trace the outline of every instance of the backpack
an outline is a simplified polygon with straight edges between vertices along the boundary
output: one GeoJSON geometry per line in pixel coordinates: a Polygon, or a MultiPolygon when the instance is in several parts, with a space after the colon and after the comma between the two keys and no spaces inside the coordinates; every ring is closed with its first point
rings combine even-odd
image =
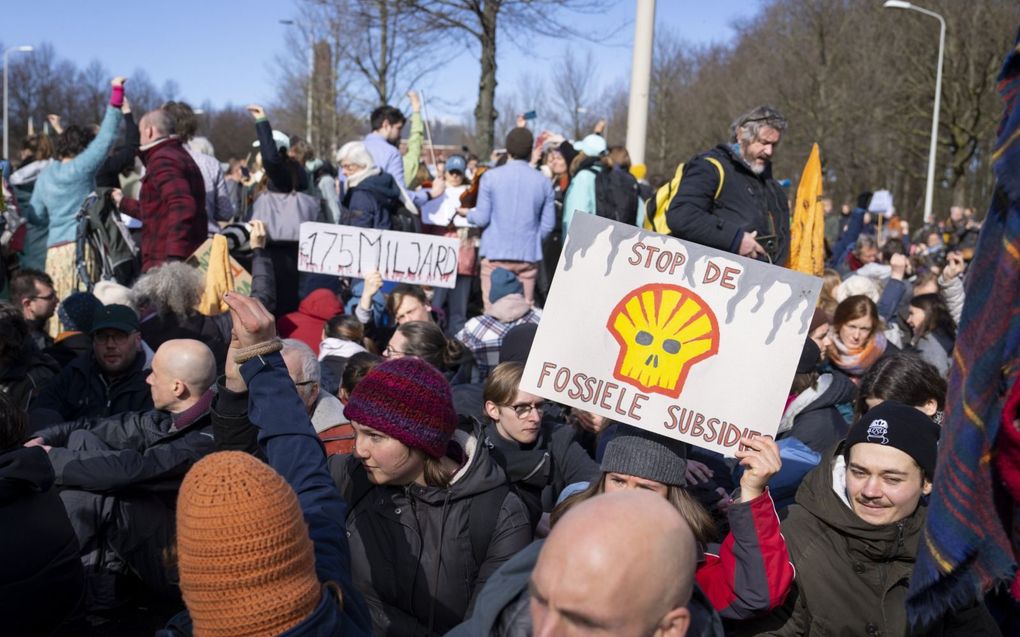
{"type": "Polygon", "coordinates": [[[587,169],[595,173],[596,216],[602,217],[633,225],[636,221],[639,202],[638,183],[630,173],[621,169],[610,169],[605,167],[597,171],[591,167],[587,169]]]}
{"type": "MultiPolygon", "coordinates": [[[[671,230],[667,223],[666,214],[674,197],[678,191],[682,177],[685,164],[681,162],[677,167],[672,179],[658,188],[653,196],[646,201],[646,214],[643,226],[645,230],[653,231],[662,234],[671,235],[671,230]]],[[[713,198],[717,200],[722,190],[725,178],[725,172],[720,161],[712,156],[704,156],[706,160],[715,166],[719,173],[719,182],[713,198]]]]}
{"type": "Polygon", "coordinates": [[[94,287],[93,272],[102,280],[111,280],[129,287],[141,273],[140,251],[114,205],[110,194],[111,188],[97,188],[84,201],[77,214],[76,247],[76,275],[90,292],[94,287]]]}

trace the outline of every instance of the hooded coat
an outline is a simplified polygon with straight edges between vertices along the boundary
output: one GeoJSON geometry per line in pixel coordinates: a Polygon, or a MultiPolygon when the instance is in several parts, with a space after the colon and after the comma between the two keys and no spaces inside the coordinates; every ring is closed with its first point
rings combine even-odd
{"type": "Polygon", "coordinates": [[[845,374],[835,371],[820,375],[814,388],[809,388],[797,396],[787,407],[782,418],[778,433],[778,438],[795,437],[818,454],[823,454],[837,442],[845,437],[849,427],[836,405],[852,402],[857,388],[845,374]]]}
{"type": "Polygon", "coordinates": [[[842,442],[829,451],[818,466],[806,476],[782,528],[796,571],[796,585],[789,596],[785,607],[765,621],[768,629],[757,634],[778,636],[793,635],[851,635],[886,636],[999,635],[998,631],[984,605],[973,606],[948,616],[926,630],[908,632],[906,613],[906,596],[927,511],[924,501],[910,516],[894,524],[874,526],[857,517],[845,499],[845,467],[842,442]]]}
{"type": "Polygon", "coordinates": [[[371,485],[361,463],[353,456],[330,456],[329,469],[346,502],[350,503],[347,521],[355,586],[368,601],[376,637],[412,637],[444,634],[468,616],[476,593],[499,567],[532,541],[528,514],[518,495],[506,490],[482,564],[476,564],[471,537],[470,516],[473,508],[486,493],[506,488],[507,478],[475,436],[458,430],[451,441],[467,457],[448,487],[371,485]]]}
{"type": "Polygon", "coordinates": [[[0,563],[3,567],[0,577],[0,613],[4,618],[4,632],[13,635],[49,635],[66,620],[83,609],[85,591],[83,567],[79,558],[79,545],[63,505],[54,486],[54,471],[42,447],[18,448],[0,452],[0,563]]]}
{"type": "Polygon", "coordinates": [[[300,302],[297,311],[286,314],[277,321],[277,328],[281,337],[298,339],[308,345],[318,357],[325,322],[334,316],[344,312],[343,307],[336,295],[331,289],[321,288],[313,291],[300,302]]]}
{"type": "Polygon", "coordinates": [[[391,212],[403,206],[400,189],[393,176],[384,172],[378,172],[364,178],[345,192],[342,199],[341,224],[366,228],[391,229],[391,212]]]}

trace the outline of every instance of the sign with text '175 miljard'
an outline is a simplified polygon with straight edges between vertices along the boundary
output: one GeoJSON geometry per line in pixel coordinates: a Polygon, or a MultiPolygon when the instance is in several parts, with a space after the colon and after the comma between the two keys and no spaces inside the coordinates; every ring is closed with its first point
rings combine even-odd
{"type": "Polygon", "coordinates": [[[821,279],[590,215],[578,215],[573,218],[521,384],[524,391],[732,456],[742,434],[776,435],[821,286],[821,279]]]}
{"type": "Polygon", "coordinates": [[[455,286],[458,262],[459,239],[433,235],[361,228],[357,227],[304,221],[301,225],[298,252],[298,269],[302,271],[360,278],[373,271],[380,272],[384,280],[450,288],[455,286]]]}

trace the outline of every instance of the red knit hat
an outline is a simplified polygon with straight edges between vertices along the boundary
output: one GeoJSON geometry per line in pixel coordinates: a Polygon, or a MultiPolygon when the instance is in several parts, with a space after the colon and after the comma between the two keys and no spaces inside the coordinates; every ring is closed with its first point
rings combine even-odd
{"type": "Polygon", "coordinates": [[[386,361],[374,368],[354,389],[344,411],[346,417],[351,421],[385,433],[410,447],[419,449],[436,458],[444,456],[450,439],[457,425],[457,417],[453,406],[451,389],[448,382],[434,367],[419,358],[405,357],[386,361]]]}

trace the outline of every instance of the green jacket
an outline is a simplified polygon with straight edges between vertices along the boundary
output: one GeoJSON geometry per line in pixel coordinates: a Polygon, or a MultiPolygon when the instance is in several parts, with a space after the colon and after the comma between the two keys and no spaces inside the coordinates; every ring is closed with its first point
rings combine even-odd
{"type": "Polygon", "coordinates": [[[832,488],[834,479],[842,481],[842,471],[834,471],[834,462],[842,453],[842,441],[804,479],[782,529],[796,572],[795,584],[784,607],[759,624],[757,634],[775,636],[808,635],[816,637],[853,635],[883,637],[961,635],[998,635],[999,631],[983,605],[974,606],[948,616],[925,630],[910,632],[907,627],[905,601],[927,510],[923,502],[911,516],[893,525],[873,526],[860,519],[832,488]]]}
{"type": "Polygon", "coordinates": [[[405,182],[409,190],[421,185],[416,182],[416,176],[420,160],[424,136],[424,125],[420,112],[412,112],[410,120],[410,131],[407,141],[407,151],[402,158],[404,169],[405,182]]]}

